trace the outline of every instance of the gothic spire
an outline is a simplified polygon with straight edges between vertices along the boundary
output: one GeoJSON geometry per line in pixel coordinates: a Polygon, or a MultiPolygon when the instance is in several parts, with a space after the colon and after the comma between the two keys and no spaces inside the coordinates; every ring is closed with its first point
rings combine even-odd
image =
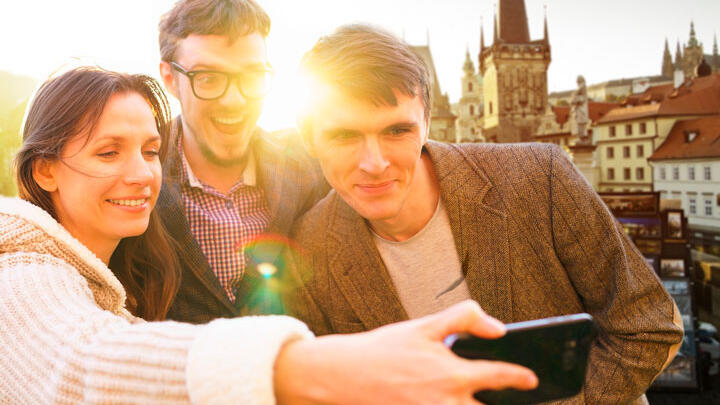
{"type": "Polygon", "coordinates": [[[499,0],[498,7],[498,13],[499,37],[504,43],[519,44],[525,44],[530,42],[528,23],[524,0],[499,0]]]}
{"type": "Polygon", "coordinates": [[[493,31],[493,45],[497,44],[499,39],[498,34],[498,26],[499,22],[496,11],[494,11],[494,16],[493,31]]]}
{"type": "Polygon", "coordinates": [[[667,38],[665,40],[665,46],[663,55],[662,68],[661,72],[664,77],[672,78],[674,69],[673,68],[672,56],[671,55],[667,38]]]}
{"type": "Polygon", "coordinates": [[[484,35],[483,20],[481,15],[480,34],[480,52],[481,54],[485,47],[484,39],[484,35]]]}
{"type": "Polygon", "coordinates": [[[718,47],[717,34],[715,34],[714,39],[713,51],[712,58],[712,64],[715,68],[716,69],[720,70],[720,55],[718,52],[718,47]]]}
{"type": "Polygon", "coordinates": [[[683,56],[682,55],[682,51],[680,43],[680,41],[678,40],[676,48],[675,63],[675,67],[674,65],[675,70],[682,69],[682,60],[683,56]]]}
{"type": "Polygon", "coordinates": [[[547,20],[547,6],[545,3],[544,8],[544,35],[543,40],[546,44],[549,43],[548,25],[547,20]]]}
{"type": "Polygon", "coordinates": [[[690,27],[690,37],[688,43],[688,48],[692,48],[700,46],[699,45],[697,40],[695,31],[694,27],[694,23],[695,22],[691,21],[690,27]]]}
{"type": "Polygon", "coordinates": [[[467,75],[465,76],[470,76],[474,74],[475,73],[475,69],[469,53],[469,47],[466,47],[466,56],[465,61],[463,67],[463,72],[467,75]]]}

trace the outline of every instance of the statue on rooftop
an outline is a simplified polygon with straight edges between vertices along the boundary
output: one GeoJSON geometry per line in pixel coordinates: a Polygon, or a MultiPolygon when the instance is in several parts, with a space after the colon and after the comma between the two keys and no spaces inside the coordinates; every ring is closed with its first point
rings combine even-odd
{"type": "Polygon", "coordinates": [[[574,91],[570,102],[571,108],[571,118],[574,123],[571,127],[571,134],[577,137],[577,144],[588,145],[593,141],[589,138],[588,125],[590,121],[589,117],[588,100],[586,85],[584,77],[580,74],[577,78],[578,89],[574,91]]]}

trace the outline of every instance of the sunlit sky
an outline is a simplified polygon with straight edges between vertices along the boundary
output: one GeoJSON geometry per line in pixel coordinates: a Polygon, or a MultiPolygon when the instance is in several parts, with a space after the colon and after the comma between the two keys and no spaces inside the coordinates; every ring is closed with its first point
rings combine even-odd
{"type": "MultiPolygon", "coordinates": [[[[491,43],[494,0],[258,0],[272,18],[272,30],[267,42],[270,60],[277,72],[273,90],[266,100],[260,125],[270,131],[294,125],[295,101],[293,94],[296,68],[302,54],[311,47],[317,38],[344,23],[362,21],[384,26],[414,45],[425,45],[428,39],[442,90],[455,102],[460,96],[460,80],[466,49],[470,50],[473,61],[477,66],[481,18],[484,22],[486,45],[491,43]]],[[[613,79],[659,74],[664,41],[667,36],[674,57],[676,41],[688,41],[690,20],[694,21],[698,39],[703,43],[706,53],[711,53],[714,35],[720,31],[720,0],[526,0],[531,39],[542,38],[544,5],[546,5],[553,59],[548,74],[550,92],[574,89],[576,76],[582,73],[590,84],[613,79]]],[[[43,79],[65,64],[97,64],[108,69],[149,74],[158,78],[157,25],[160,15],[172,6],[174,0],[19,0],[1,0],[0,5],[0,69],[43,79]]]]}

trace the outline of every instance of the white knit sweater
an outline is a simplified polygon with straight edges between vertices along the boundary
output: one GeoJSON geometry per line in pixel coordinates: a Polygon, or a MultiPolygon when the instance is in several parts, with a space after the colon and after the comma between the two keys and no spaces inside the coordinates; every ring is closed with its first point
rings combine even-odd
{"type": "Polygon", "coordinates": [[[19,199],[0,197],[0,404],[87,403],[200,403],[275,404],[272,381],[274,360],[280,347],[287,341],[312,336],[304,324],[288,316],[250,317],[214,321],[201,326],[170,322],[146,322],[131,315],[125,308],[125,292],[120,283],[104,264],[42,209],[19,199]]]}

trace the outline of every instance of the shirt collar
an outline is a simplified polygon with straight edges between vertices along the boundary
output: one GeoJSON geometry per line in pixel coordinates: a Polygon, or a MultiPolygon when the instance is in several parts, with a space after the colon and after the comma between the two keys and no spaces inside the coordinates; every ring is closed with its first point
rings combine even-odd
{"type": "MultiPolygon", "coordinates": [[[[256,184],[256,164],[252,147],[247,149],[247,162],[242,174],[242,177],[240,181],[244,185],[254,187],[256,184]]],[[[183,176],[191,187],[203,189],[203,185],[199,179],[194,174],[186,158],[182,144],[182,139],[178,141],[179,154],[181,158],[183,176]]]]}

